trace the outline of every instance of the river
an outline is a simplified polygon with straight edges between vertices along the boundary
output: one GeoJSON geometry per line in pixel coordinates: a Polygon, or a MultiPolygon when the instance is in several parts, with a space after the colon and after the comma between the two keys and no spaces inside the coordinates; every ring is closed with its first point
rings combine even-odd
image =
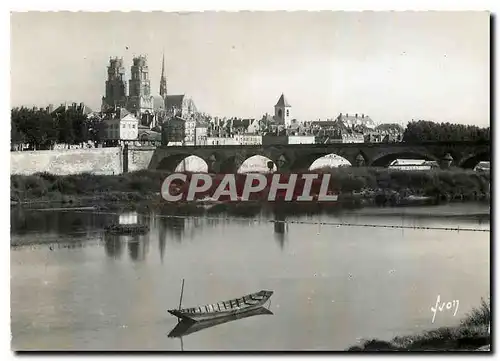
{"type": "Polygon", "coordinates": [[[459,324],[461,318],[490,294],[490,239],[489,206],[461,204],[421,208],[365,209],[345,212],[338,216],[320,215],[286,219],[287,223],[274,223],[264,216],[250,220],[226,217],[168,218],[153,214],[138,215],[138,221],[149,223],[152,230],[145,236],[104,236],[103,226],[120,218],[117,214],[86,211],[11,211],[11,285],[11,314],[12,348],[16,350],[165,350],[170,351],[229,350],[343,350],[365,339],[377,338],[387,340],[399,335],[414,334],[428,329],[459,324]],[[178,321],[165,310],[178,307],[181,283],[184,277],[185,283],[182,305],[193,306],[230,299],[263,289],[274,290],[269,307],[273,315],[260,315],[226,323],[187,335],[181,339],[167,337],[178,321]],[[438,294],[443,302],[459,300],[458,311],[444,309],[433,317],[430,307],[435,306],[438,294]],[[361,225],[392,225],[396,228],[369,227],[361,225]],[[454,232],[438,228],[458,228],[454,232]],[[348,223],[352,226],[340,226],[336,223],[348,223]]]}

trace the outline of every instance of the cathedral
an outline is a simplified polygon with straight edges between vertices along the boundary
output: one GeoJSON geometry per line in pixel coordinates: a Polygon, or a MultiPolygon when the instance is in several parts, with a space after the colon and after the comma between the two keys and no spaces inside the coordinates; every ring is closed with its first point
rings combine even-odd
{"type": "Polygon", "coordinates": [[[167,95],[167,82],[165,74],[165,62],[163,56],[160,83],[159,95],[152,95],[149,74],[149,70],[146,56],[141,55],[133,58],[133,63],[131,67],[131,78],[127,83],[123,58],[110,58],[108,69],[108,75],[105,85],[105,96],[102,97],[102,102],[101,111],[104,113],[116,111],[119,108],[124,108],[140,120],[141,126],[151,128],[158,126],[167,118],[171,116],[176,116],[187,119],[193,116],[197,111],[196,107],[191,99],[184,95],[167,95]]]}

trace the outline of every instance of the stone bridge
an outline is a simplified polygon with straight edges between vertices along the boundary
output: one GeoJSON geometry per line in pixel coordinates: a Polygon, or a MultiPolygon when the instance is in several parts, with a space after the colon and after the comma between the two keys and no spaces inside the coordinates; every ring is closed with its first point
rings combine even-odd
{"type": "Polygon", "coordinates": [[[281,145],[249,145],[227,146],[163,146],[156,148],[149,164],[149,169],[162,169],[172,171],[187,157],[193,155],[201,158],[207,163],[209,172],[226,173],[236,173],[245,160],[256,155],[264,156],[274,162],[279,171],[306,171],[315,160],[329,154],[335,154],[346,159],[354,166],[387,167],[393,160],[404,158],[434,160],[440,162],[447,153],[453,158],[452,164],[464,168],[473,168],[479,161],[490,160],[491,147],[489,142],[447,142],[403,143],[352,143],[281,145]]]}

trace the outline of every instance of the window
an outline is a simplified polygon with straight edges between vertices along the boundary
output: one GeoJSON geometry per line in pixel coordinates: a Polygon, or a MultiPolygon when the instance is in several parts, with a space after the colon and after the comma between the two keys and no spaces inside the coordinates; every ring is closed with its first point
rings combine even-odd
{"type": "Polygon", "coordinates": [[[286,113],[287,118],[289,115],[289,111],[287,108],[286,113]]]}

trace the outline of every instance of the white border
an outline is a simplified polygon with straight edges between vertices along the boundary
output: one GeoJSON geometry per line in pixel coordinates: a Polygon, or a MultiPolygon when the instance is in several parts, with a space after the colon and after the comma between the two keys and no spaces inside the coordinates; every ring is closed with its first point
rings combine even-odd
{"type": "Polygon", "coordinates": [[[494,7],[495,2],[490,0],[420,0],[416,1],[392,0],[379,1],[369,0],[332,1],[328,0],[290,0],[286,1],[280,0],[256,0],[246,1],[216,0],[208,1],[190,0],[164,1],[143,0],[139,2],[131,0],[109,0],[105,2],[99,1],[73,1],[69,2],[52,0],[47,0],[42,2],[35,0],[12,1],[10,9],[15,11],[32,10],[55,11],[59,10],[82,11],[109,11],[114,10],[129,11],[133,10],[146,11],[160,10],[165,11],[202,11],[207,10],[228,11],[251,10],[341,10],[352,11],[375,10],[470,10],[488,10],[494,7]]]}
{"type": "MultiPolygon", "coordinates": [[[[228,11],[247,10],[347,10],[355,11],[368,10],[395,10],[399,11],[410,10],[489,10],[495,13],[499,6],[498,1],[474,0],[467,1],[463,0],[440,1],[436,0],[422,0],[416,1],[388,0],[384,1],[352,0],[348,1],[318,0],[289,1],[265,0],[233,1],[229,0],[196,1],[192,0],[168,1],[159,1],[141,0],[140,2],[128,0],[109,0],[105,2],[92,0],[81,1],[33,0],[3,1],[1,5],[7,9],[1,13],[2,43],[3,51],[0,59],[4,76],[2,97],[4,113],[2,124],[5,130],[0,133],[2,139],[1,143],[3,150],[1,154],[2,168],[6,169],[10,162],[9,149],[10,138],[7,125],[10,117],[10,94],[9,62],[10,38],[9,11],[24,11],[31,10],[54,11],[59,10],[82,11],[106,11],[115,10],[130,11],[130,9],[142,11],[160,10],[165,11],[185,11],[224,10],[228,11]]],[[[2,206],[1,229],[3,233],[2,241],[5,248],[1,255],[4,258],[1,263],[1,271],[5,280],[3,297],[0,298],[2,303],[1,311],[3,327],[1,329],[2,355],[10,359],[15,358],[10,350],[10,243],[10,234],[9,230],[10,212],[7,208],[10,185],[8,172],[3,172],[0,205],[2,206]]],[[[495,138],[500,139],[498,128],[495,132],[495,138]]],[[[500,104],[497,93],[494,102],[500,104]]],[[[347,357],[337,354],[332,357],[347,357]]],[[[104,356],[94,356],[93,358],[104,358],[104,356]]],[[[61,359],[73,359],[68,356],[61,359]]],[[[495,158],[500,157],[495,151],[495,158]]],[[[146,359],[146,355],[138,358],[146,359]]],[[[496,205],[496,191],[494,203],[496,205]]],[[[310,357],[305,355],[299,358],[310,357]]]]}

